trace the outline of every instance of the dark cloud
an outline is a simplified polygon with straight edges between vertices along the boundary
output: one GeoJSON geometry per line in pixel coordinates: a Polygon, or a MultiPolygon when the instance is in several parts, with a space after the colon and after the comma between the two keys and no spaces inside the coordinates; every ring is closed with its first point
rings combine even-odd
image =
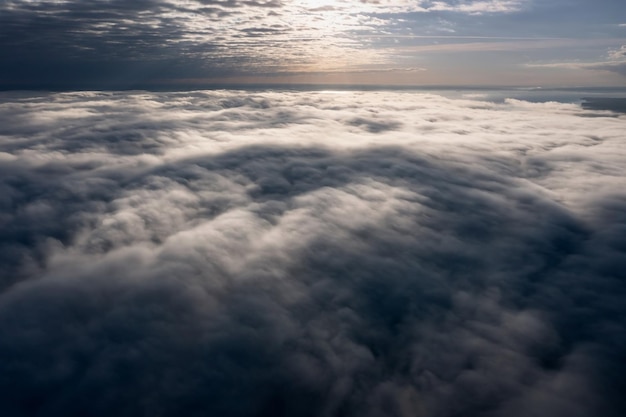
{"type": "Polygon", "coordinates": [[[37,2],[13,1],[0,4],[0,62],[0,88],[113,88],[153,85],[169,80],[192,78],[211,78],[245,71],[251,59],[258,65],[266,65],[267,60],[260,56],[253,57],[247,47],[230,42],[254,17],[280,6],[279,1],[221,1],[185,2],[158,0],[126,1],[117,0],[86,3],[77,1],[59,2],[43,1],[37,2]],[[238,26],[229,25],[227,19],[235,16],[243,23],[238,26]]]}
{"type": "Polygon", "coordinates": [[[0,280],[0,414],[13,416],[208,415],[235,416],[618,416],[624,413],[625,307],[626,196],[621,189],[624,164],[620,117],[579,117],[593,113],[574,105],[510,100],[502,104],[401,93],[261,93],[254,95],[226,91],[166,94],[76,93],[43,96],[5,94],[1,103],[0,186],[0,280]]]}

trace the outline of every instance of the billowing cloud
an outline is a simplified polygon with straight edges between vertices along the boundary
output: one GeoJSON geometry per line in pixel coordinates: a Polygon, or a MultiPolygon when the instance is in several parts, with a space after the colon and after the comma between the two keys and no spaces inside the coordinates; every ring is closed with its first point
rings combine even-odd
{"type": "Polygon", "coordinates": [[[511,99],[499,103],[408,92],[282,92],[203,91],[180,93],[2,93],[0,107],[0,346],[0,414],[14,416],[209,415],[232,416],[619,416],[624,414],[624,321],[626,220],[624,115],[555,102],[535,103],[511,99]]]}

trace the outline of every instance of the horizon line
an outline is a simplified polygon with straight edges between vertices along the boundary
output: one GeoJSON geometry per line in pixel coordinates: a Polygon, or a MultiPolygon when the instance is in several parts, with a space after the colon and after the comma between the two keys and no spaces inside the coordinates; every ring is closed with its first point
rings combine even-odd
{"type": "Polygon", "coordinates": [[[471,90],[509,90],[532,91],[574,91],[581,90],[622,91],[626,92],[626,86],[593,86],[589,85],[555,86],[502,85],[490,85],[486,84],[466,85],[461,84],[421,85],[375,84],[323,83],[207,83],[198,85],[192,84],[170,85],[144,84],[138,84],[123,86],[79,86],[75,87],[34,85],[0,86],[0,92],[73,92],[100,91],[104,92],[125,91],[177,92],[211,90],[249,90],[270,89],[293,90],[298,89],[315,91],[328,89],[345,90],[471,90]]]}

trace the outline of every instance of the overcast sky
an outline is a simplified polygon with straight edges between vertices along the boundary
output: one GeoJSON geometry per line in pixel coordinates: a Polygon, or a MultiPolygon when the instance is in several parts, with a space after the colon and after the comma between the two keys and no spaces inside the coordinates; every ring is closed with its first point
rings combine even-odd
{"type": "Polygon", "coordinates": [[[199,86],[214,83],[331,83],[429,85],[618,86],[626,82],[626,2],[619,0],[379,0],[96,0],[88,2],[72,0],[1,0],[0,5],[0,88],[117,88],[141,86],[199,86]]]}

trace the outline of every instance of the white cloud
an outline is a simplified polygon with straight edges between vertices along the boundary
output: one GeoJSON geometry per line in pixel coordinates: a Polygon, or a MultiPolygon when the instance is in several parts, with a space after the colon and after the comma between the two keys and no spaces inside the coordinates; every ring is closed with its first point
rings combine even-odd
{"type": "Polygon", "coordinates": [[[439,1],[432,2],[432,6],[426,10],[439,11],[451,11],[472,14],[495,13],[510,13],[522,10],[526,3],[525,1],[515,0],[491,0],[487,1],[475,1],[454,3],[439,1]]]}
{"type": "Polygon", "coordinates": [[[620,48],[614,49],[609,52],[609,58],[614,61],[625,61],[626,59],[626,45],[622,45],[620,48]]]}
{"type": "Polygon", "coordinates": [[[618,415],[621,392],[606,391],[624,375],[619,340],[624,331],[624,257],[626,149],[623,142],[623,116],[566,103],[461,99],[411,92],[281,92],[199,91],[178,93],[68,93],[43,95],[4,92],[0,97],[0,284],[0,352],[10,360],[0,364],[0,411],[9,416],[44,409],[51,415],[191,415],[195,413],[227,416],[260,415],[331,416],[478,415],[485,409],[495,416],[526,415],[519,410],[546,410],[552,415],[618,415]]]}

